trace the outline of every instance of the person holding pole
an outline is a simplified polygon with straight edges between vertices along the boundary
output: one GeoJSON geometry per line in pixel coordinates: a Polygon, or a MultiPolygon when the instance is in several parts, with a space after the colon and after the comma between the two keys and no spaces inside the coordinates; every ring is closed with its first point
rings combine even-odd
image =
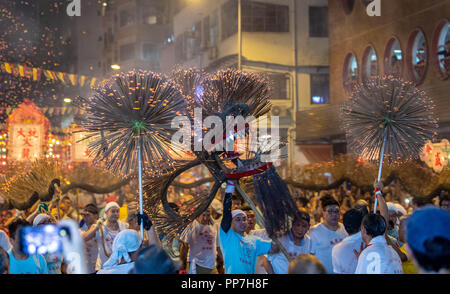
{"type": "Polygon", "coordinates": [[[257,256],[273,253],[278,253],[280,249],[277,245],[269,241],[264,241],[257,237],[245,233],[247,226],[247,215],[241,210],[235,210],[231,211],[232,202],[231,197],[235,189],[233,181],[227,181],[226,193],[224,198],[223,207],[223,216],[219,231],[219,235],[220,247],[223,254],[226,274],[253,274],[255,271],[257,256]]]}

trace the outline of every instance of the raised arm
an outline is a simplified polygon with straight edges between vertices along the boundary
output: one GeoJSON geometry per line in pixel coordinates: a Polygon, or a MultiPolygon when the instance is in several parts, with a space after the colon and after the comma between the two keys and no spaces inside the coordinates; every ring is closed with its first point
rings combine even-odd
{"type": "Polygon", "coordinates": [[[225,196],[223,202],[223,215],[221,223],[221,227],[224,232],[227,233],[231,227],[232,220],[232,216],[231,212],[232,202],[231,197],[234,190],[235,189],[234,184],[232,181],[228,180],[227,183],[226,191],[225,196]]]}

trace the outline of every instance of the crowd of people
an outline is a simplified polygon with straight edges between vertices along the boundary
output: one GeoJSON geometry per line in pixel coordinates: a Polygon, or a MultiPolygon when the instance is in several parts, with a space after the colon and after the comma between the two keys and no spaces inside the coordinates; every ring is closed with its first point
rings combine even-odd
{"type": "MultiPolygon", "coordinates": [[[[416,200],[409,202],[395,197],[391,187],[384,187],[378,182],[374,187],[375,192],[359,190],[345,183],[337,189],[316,192],[291,190],[299,211],[290,220],[289,230],[283,235],[270,238],[258,216],[245,201],[236,194],[233,182],[228,181],[222,195],[218,195],[207,210],[187,226],[185,230],[167,245],[164,235],[157,233],[150,218],[145,214],[138,214],[137,206],[126,201],[119,205],[117,197],[109,197],[103,206],[88,202],[81,208],[74,205],[70,197],[66,196],[50,203],[39,202],[29,211],[3,213],[2,218],[8,218],[0,230],[0,272],[7,274],[67,274],[74,273],[64,255],[51,253],[39,254],[27,254],[21,246],[20,235],[24,228],[56,224],[61,220],[73,220],[77,225],[83,243],[86,274],[162,273],[217,274],[386,274],[450,273],[450,196],[443,193],[434,204],[416,200]],[[374,199],[378,199],[377,212],[373,213],[374,199]],[[144,226],[144,236],[140,235],[140,224],[144,226]]],[[[171,203],[175,209],[181,204],[171,203]]],[[[172,188],[171,195],[179,192],[172,188]]]]}

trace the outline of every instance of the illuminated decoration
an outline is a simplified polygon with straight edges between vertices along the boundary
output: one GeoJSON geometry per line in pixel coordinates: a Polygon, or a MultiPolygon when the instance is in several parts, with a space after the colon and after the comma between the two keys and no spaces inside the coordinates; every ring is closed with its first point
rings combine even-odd
{"type": "Polygon", "coordinates": [[[428,167],[432,168],[435,172],[439,173],[445,169],[450,169],[450,142],[446,139],[445,139],[438,143],[432,143],[431,141],[427,141],[427,142],[423,148],[422,152],[420,154],[420,159],[425,162],[428,167]]]}
{"type": "Polygon", "coordinates": [[[90,151],[89,146],[88,146],[90,141],[86,139],[87,140],[83,140],[86,138],[86,133],[82,132],[77,132],[79,131],[76,130],[72,131],[71,146],[71,160],[74,162],[91,162],[92,158],[89,157],[90,151]]]}
{"type": "Polygon", "coordinates": [[[2,166],[6,166],[7,164],[7,133],[3,133],[1,134],[0,135],[0,165],[2,166]]]}
{"type": "Polygon", "coordinates": [[[15,161],[30,161],[39,158],[43,155],[44,147],[48,138],[49,126],[49,121],[42,113],[38,107],[29,99],[25,99],[24,103],[20,104],[18,108],[14,111],[7,120],[8,139],[8,160],[15,161]]]}

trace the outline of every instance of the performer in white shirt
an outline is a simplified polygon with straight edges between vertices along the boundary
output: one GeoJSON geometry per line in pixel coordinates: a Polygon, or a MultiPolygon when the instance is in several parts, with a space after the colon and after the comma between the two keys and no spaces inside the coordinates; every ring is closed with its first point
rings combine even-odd
{"type": "Polygon", "coordinates": [[[340,215],[339,202],[335,200],[330,194],[324,196],[320,199],[323,212],[323,221],[311,228],[309,235],[312,243],[312,252],[324,266],[328,274],[333,273],[332,260],[332,248],[343,240],[348,235],[341,223],[339,223],[340,215]]]}
{"type": "Polygon", "coordinates": [[[361,229],[362,240],[369,245],[359,253],[355,252],[358,257],[358,264],[355,273],[358,274],[401,274],[403,273],[401,260],[399,256],[391,246],[387,244],[385,233],[387,227],[385,219],[380,215],[370,213],[363,218],[361,229]]]}
{"type": "Polygon", "coordinates": [[[350,236],[346,237],[342,242],[333,247],[332,252],[332,256],[333,272],[337,274],[354,274],[357,266],[358,260],[353,250],[360,250],[363,242],[360,230],[363,217],[369,213],[366,207],[358,209],[354,208],[349,210],[344,214],[343,219],[344,226],[347,232],[350,236]]]}

